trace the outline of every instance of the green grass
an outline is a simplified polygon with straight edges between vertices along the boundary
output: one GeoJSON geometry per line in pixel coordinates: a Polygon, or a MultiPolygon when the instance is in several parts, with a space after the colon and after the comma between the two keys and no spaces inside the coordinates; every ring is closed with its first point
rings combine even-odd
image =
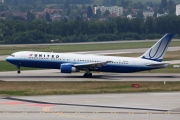
{"type": "MultiPolygon", "coordinates": [[[[70,52],[87,51],[105,50],[128,49],[143,48],[148,48],[152,46],[155,42],[131,42],[127,43],[117,43],[99,44],[85,44],[67,45],[50,45],[48,46],[44,45],[36,46],[38,45],[30,46],[5,46],[7,47],[0,46],[0,55],[8,55],[15,52],[22,51],[35,51],[54,52],[70,52]]],[[[170,45],[171,47],[176,46],[180,46],[180,41],[172,41],[170,45]]]]}
{"type": "Polygon", "coordinates": [[[155,92],[174,91],[180,91],[180,82],[166,82],[166,85],[164,85],[164,82],[123,82],[109,81],[111,82],[103,81],[96,81],[76,82],[53,82],[55,81],[47,82],[44,81],[40,82],[8,82],[0,81],[0,95],[12,95],[10,96],[17,95],[23,95],[21,96],[28,95],[50,95],[69,94],[89,94],[106,93],[110,93],[139,92],[155,92]],[[136,83],[140,84],[140,88],[133,88],[131,84],[136,83]]]}
{"type": "MultiPolygon", "coordinates": [[[[16,71],[17,70],[16,66],[9,63],[5,61],[0,61],[0,72],[11,71],[16,71]]],[[[33,68],[21,67],[21,70],[37,70],[37,68],[33,68]]]]}

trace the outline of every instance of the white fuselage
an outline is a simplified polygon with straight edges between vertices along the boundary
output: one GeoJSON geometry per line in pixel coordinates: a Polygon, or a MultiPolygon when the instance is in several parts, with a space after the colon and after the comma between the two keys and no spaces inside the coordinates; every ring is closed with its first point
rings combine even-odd
{"type": "MultiPolygon", "coordinates": [[[[76,64],[99,63],[108,61],[112,61],[110,62],[109,62],[105,65],[94,68],[89,67],[89,71],[93,71],[114,72],[125,73],[135,72],[149,70],[163,68],[168,66],[166,65],[156,65],[158,66],[152,65],[151,67],[151,64],[159,64],[160,62],[139,58],[125,57],[106,56],[90,55],[79,54],[63,53],[43,52],[38,52],[25,51],[21,52],[18,52],[14,53],[6,59],[9,62],[15,65],[20,66],[29,67],[42,68],[57,69],[61,69],[61,65],[64,64],[70,64],[74,65],[76,64]]],[[[84,67],[78,66],[80,67],[76,67],[80,70],[84,70],[84,67]]]]}

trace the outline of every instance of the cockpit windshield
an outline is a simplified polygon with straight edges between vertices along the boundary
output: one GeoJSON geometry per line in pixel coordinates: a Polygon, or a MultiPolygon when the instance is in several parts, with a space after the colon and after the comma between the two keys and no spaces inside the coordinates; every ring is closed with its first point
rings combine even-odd
{"type": "Polygon", "coordinates": [[[11,57],[15,57],[15,55],[13,54],[10,55],[11,57]]]}

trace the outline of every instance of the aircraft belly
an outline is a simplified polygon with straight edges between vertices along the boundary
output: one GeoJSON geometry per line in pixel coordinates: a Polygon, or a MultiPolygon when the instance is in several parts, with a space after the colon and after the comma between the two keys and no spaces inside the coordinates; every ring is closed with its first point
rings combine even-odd
{"type": "Polygon", "coordinates": [[[104,66],[98,69],[98,71],[107,72],[111,72],[124,73],[128,73],[142,71],[150,69],[146,67],[147,68],[143,67],[131,66],[120,66],[110,65],[106,65],[108,66],[104,66]]]}

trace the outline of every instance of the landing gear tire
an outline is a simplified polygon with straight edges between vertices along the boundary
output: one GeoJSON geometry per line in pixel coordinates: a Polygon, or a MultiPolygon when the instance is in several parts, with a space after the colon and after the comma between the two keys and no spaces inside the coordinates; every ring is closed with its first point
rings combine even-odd
{"type": "Polygon", "coordinates": [[[22,71],[17,71],[18,74],[22,73],[20,72],[22,71]]]}
{"type": "Polygon", "coordinates": [[[85,78],[91,78],[92,77],[92,73],[86,73],[82,76],[85,78]]]}

